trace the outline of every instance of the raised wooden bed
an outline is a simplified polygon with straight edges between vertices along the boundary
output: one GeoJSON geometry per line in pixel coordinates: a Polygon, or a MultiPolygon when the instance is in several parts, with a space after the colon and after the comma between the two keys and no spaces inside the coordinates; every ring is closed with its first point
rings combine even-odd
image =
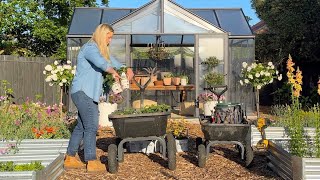
{"type": "Polygon", "coordinates": [[[268,151],[268,155],[267,158],[271,161],[268,163],[268,167],[269,167],[280,176],[285,179],[289,179],[298,180],[302,179],[307,180],[313,180],[320,179],[320,158],[303,158],[291,155],[290,153],[286,151],[280,146],[276,144],[271,141],[269,141],[268,151]]]}

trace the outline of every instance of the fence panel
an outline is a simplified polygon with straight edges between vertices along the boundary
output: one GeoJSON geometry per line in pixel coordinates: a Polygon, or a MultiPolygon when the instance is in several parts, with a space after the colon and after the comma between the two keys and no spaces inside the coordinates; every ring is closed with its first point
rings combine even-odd
{"type": "MultiPolygon", "coordinates": [[[[43,75],[43,71],[45,66],[53,62],[53,60],[49,58],[41,57],[20,57],[8,55],[0,55],[0,80],[6,80],[10,83],[12,88],[14,92],[13,95],[14,96],[13,103],[20,104],[26,101],[27,97],[32,100],[36,100],[36,95],[40,95],[42,96],[40,100],[48,104],[52,104],[59,103],[60,94],[59,87],[55,86],[50,87],[46,81],[45,83],[45,75],[43,75]]],[[[0,90],[0,94],[4,94],[2,90],[0,90]]]]}

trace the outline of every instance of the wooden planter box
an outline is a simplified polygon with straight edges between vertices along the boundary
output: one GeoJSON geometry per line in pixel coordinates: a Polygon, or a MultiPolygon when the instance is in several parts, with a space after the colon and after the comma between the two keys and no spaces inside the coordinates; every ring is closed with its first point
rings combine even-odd
{"type": "Polygon", "coordinates": [[[267,157],[270,161],[267,166],[271,168],[271,169],[284,179],[289,179],[298,180],[302,179],[307,180],[316,179],[320,179],[320,158],[303,158],[291,155],[290,153],[286,151],[280,146],[276,144],[271,141],[269,141],[268,151],[268,155],[267,157]]]}
{"type": "Polygon", "coordinates": [[[42,180],[47,179],[54,180],[58,178],[63,172],[64,170],[63,166],[64,158],[64,154],[55,155],[54,158],[50,156],[40,156],[36,154],[34,155],[1,155],[0,158],[0,162],[12,161],[15,163],[19,164],[30,163],[35,161],[39,161],[46,167],[42,170],[40,171],[31,171],[9,172],[0,172],[0,179],[17,179],[42,180]]]}

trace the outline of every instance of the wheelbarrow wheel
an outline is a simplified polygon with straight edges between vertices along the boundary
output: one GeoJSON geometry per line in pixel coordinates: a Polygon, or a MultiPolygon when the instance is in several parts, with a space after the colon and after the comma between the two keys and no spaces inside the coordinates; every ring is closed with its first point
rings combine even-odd
{"type": "Polygon", "coordinates": [[[202,144],[203,142],[202,143],[202,138],[201,137],[197,137],[196,140],[196,147],[198,150],[198,146],[202,144]]]}
{"type": "Polygon", "coordinates": [[[245,167],[249,167],[253,160],[253,155],[254,157],[253,152],[253,148],[251,146],[247,146],[245,150],[245,167]]]}
{"type": "Polygon", "coordinates": [[[108,146],[108,171],[113,174],[115,174],[118,170],[117,152],[117,146],[114,144],[112,144],[108,146]]]}
{"type": "Polygon", "coordinates": [[[176,168],[176,147],[175,140],[172,134],[170,132],[167,136],[167,148],[168,164],[168,168],[171,170],[175,170],[176,168]]]}
{"type": "Polygon", "coordinates": [[[198,166],[201,168],[205,167],[206,161],[206,150],[205,145],[201,144],[198,146],[198,166]]]}

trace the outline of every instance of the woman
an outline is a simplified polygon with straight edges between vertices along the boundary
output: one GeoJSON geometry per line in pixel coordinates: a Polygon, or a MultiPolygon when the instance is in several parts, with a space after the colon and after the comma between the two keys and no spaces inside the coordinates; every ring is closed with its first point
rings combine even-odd
{"type": "MultiPolygon", "coordinates": [[[[113,28],[107,24],[100,24],[96,29],[91,39],[81,48],[77,58],[77,66],[75,76],[72,82],[71,91],[71,98],[78,110],[78,115],[77,124],[72,134],[70,139],[64,164],[65,169],[85,167],[85,165],[75,157],[82,139],[84,143],[84,159],[87,163],[87,172],[105,171],[106,169],[104,164],[97,160],[96,153],[96,135],[98,128],[98,102],[102,92],[103,76],[101,75],[105,72],[112,74],[114,79],[118,82],[120,77],[115,69],[119,69],[123,65],[113,58],[110,58],[109,49],[108,47],[114,34],[113,28]]],[[[131,80],[134,74],[130,68],[128,68],[127,73],[128,79],[131,80]]]]}

